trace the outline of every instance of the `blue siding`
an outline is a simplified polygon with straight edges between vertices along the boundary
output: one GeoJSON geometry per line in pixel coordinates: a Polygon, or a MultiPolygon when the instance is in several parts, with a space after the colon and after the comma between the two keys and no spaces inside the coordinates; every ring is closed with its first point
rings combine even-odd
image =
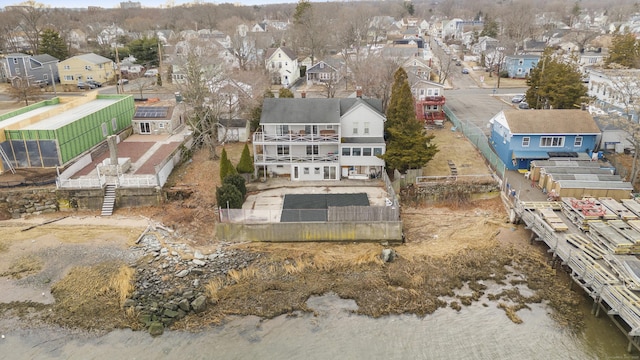
{"type": "Polygon", "coordinates": [[[526,55],[528,56],[522,56],[506,57],[505,62],[505,67],[508,73],[508,76],[512,78],[524,78],[530,73],[532,69],[536,67],[540,57],[536,56],[526,55]]]}
{"type": "Polygon", "coordinates": [[[596,147],[597,135],[582,135],[582,144],[579,146],[575,146],[575,140],[578,135],[532,135],[528,136],[522,135],[515,135],[505,138],[503,135],[505,130],[498,124],[494,124],[490,138],[490,143],[496,153],[505,164],[509,170],[524,169],[528,169],[531,161],[536,159],[541,152],[566,152],[589,153],[596,147]],[[540,146],[542,136],[560,136],[564,137],[564,142],[563,146],[545,147],[540,146]],[[529,146],[523,146],[523,137],[530,137],[529,146]],[[517,158],[514,164],[513,157],[514,152],[525,156],[517,158]],[[531,153],[532,158],[526,158],[526,153],[531,153]]]}

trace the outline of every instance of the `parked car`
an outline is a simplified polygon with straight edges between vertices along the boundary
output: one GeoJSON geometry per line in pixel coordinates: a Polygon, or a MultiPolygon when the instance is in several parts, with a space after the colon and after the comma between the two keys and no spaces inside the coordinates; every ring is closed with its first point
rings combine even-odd
{"type": "Polygon", "coordinates": [[[515,104],[518,103],[520,103],[525,100],[525,94],[519,94],[512,97],[511,102],[515,104]]]}
{"type": "Polygon", "coordinates": [[[97,81],[92,80],[88,80],[85,82],[94,86],[96,88],[102,87],[102,83],[101,83],[97,81]]]}
{"type": "Polygon", "coordinates": [[[158,72],[158,69],[149,69],[144,73],[144,77],[153,77],[157,76],[158,72]]]}
{"type": "Polygon", "coordinates": [[[48,85],[48,82],[44,80],[36,80],[31,83],[32,86],[36,86],[42,88],[43,88],[48,85]]]}
{"type": "Polygon", "coordinates": [[[527,102],[523,101],[522,101],[518,104],[518,108],[521,109],[530,109],[530,108],[527,102]]]}
{"type": "Polygon", "coordinates": [[[462,74],[469,74],[469,69],[467,68],[463,68],[462,70],[462,74]]]}
{"type": "Polygon", "coordinates": [[[457,66],[461,66],[461,62],[460,61],[456,61],[455,65],[457,66]]]}
{"type": "Polygon", "coordinates": [[[118,80],[117,84],[119,85],[124,84],[128,84],[129,82],[129,80],[127,79],[121,79],[119,80],[118,80]]]}
{"type": "Polygon", "coordinates": [[[95,86],[93,84],[86,82],[78,82],[77,86],[79,90],[80,89],[95,89],[95,86]]]}

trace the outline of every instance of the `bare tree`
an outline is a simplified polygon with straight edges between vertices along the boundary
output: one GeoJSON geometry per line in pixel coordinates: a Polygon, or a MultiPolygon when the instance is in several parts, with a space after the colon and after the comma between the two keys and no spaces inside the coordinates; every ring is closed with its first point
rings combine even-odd
{"type": "Polygon", "coordinates": [[[218,135],[219,119],[224,113],[220,104],[219,95],[211,92],[224,77],[224,64],[216,61],[217,57],[207,53],[212,49],[205,43],[200,43],[192,40],[181,62],[181,68],[185,74],[187,84],[179,85],[186,107],[186,114],[187,124],[192,128],[194,139],[194,147],[208,149],[210,159],[217,159],[216,147],[218,143],[218,135]]]}
{"type": "Polygon", "coordinates": [[[220,29],[228,34],[230,38],[230,46],[229,51],[237,60],[239,68],[244,71],[248,70],[256,65],[257,61],[257,55],[255,39],[248,30],[249,28],[245,21],[237,17],[232,17],[221,22],[220,29]]]}
{"type": "Polygon", "coordinates": [[[382,102],[383,109],[385,112],[391,93],[391,87],[394,81],[394,74],[400,65],[396,59],[386,58],[379,55],[370,55],[353,64],[355,85],[361,87],[364,95],[380,99],[382,102]]]}
{"type": "Polygon", "coordinates": [[[49,11],[44,5],[33,0],[29,0],[17,6],[12,7],[12,12],[20,21],[19,26],[23,32],[34,54],[38,54],[38,49],[40,41],[40,35],[42,31],[49,11]]]}
{"type": "Polygon", "coordinates": [[[24,102],[26,107],[31,102],[35,102],[40,100],[42,94],[41,89],[37,86],[31,85],[28,77],[24,76],[20,77],[16,77],[12,79],[12,83],[9,89],[8,95],[17,102],[24,102]]]}

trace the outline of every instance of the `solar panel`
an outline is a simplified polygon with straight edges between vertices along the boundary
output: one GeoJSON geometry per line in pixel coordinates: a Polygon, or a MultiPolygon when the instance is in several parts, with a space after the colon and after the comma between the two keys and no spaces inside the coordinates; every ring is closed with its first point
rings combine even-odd
{"type": "Polygon", "coordinates": [[[134,118],[146,118],[150,119],[167,118],[170,108],[171,107],[158,107],[160,106],[144,107],[141,106],[136,108],[136,112],[135,113],[134,118]]]}

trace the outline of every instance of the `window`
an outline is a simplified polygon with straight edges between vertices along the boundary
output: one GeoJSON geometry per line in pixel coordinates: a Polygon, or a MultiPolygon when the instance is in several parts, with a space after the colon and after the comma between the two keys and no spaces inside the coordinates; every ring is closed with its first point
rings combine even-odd
{"type": "Polygon", "coordinates": [[[70,70],[70,65],[64,65],[64,70],[70,70]]]}
{"type": "Polygon", "coordinates": [[[85,68],[85,70],[91,71],[92,69],[93,68],[89,65],[87,65],[83,68],[85,68]]]}
{"type": "Polygon", "coordinates": [[[67,81],[73,81],[74,79],[73,75],[65,75],[64,78],[67,81]]]}
{"type": "Polygon", "coordinates": [[[165,124],[164,122],[160,122],[159,124],[158,122],[158,128],[164,129],[165,128],[165,124]]]}
{"type": "Polygon", "coordinates": [[[277,147],[277,151],[278,155],[289,155],[289,146],[287,145],[278,145],[277,147]]]}
{"type": "Polygon", "coordinates": [[[17,64],[16,65],[18,64],[18,59],[16,58],[13,59],[13,64],[17,64]]]}
{"type": "Polygon", "coordinates": [[[361,148],[353,148],[352,151],[352,156],[361,156],[361,148]]]}
{"type": "Polygon", "coordinates": [[[21,73],[20,68],[16,68],[15,71],[16,75],[21,75],[21,73]]]}
{"type": "Polygon", "coordinates": [[[574,147],[580,147],[582,146],[583,138],[582,136],[576,136],[574,140],[574,147]]]}
{"type": "Polygon", "coordinates": [[[103,137],[109,136],[108,131],[107,123],[102,123],[101,125],[103,137]]]}
{"type": "Polygon", "coordinates": [[[353,125],[353,130],[352,134],[357,135],[358,133],[358,129],[359,125],[358,122],[354,122],[353,125]]]}
{"type": "Polygon", "coordinates": [[[318,155],[318,145],[308,145],[306,148],[306,154],[309,155],[318,155]]]}
{"type": "Polygon", "coordinates": [[[112,130],[115,132],[117,129],[117,120],[116,118],[112,118],[111,121],[112,126],[112,130]]]}
{"type": "Polygon", "coordinates": [[[277,128],[277,135],[284,135],[289,133],[289,130],[288,125],[278,125],[277,128]]]}
{"type": "Polygon", "coordinates": [[[564,145],[564,137],[541,137],[540,143],[540,147],[563,147],[564,145]]]}
{"type": "Polygon", "coordinates": [[[382,148],[373,148],[373,152],[374,156],[377,156],[382,155],[382,148]]]}
{"type": "Polygon", "coordinates": [[[529,147],[530,141],[530,137],[523,137],[522,140],[522,147],[529,147]]]}
{"type": "Polygon", "coordinates": [[[362,155],[365,156],[371,156],[372,153],[371,148],[363,148],[362,151],[362,155]]]}
{"type": "Polygon", "coordinates": [[[318,167],[314,168],[314,174],[318,175],[319,173],[320,175],[320,169],[321,168],[318,167]]]}
{"type": "Polygon", "coordinates": [[[307,167],[305,167],[303,168],[303,172],[305,175],[309,175],[310,171],[308,170],[311,170],[307,167]]]}
{"type": "Polygon", "coordinates": [[[345,147],[343,148],[342,149],[342,156],[350,156],[351,154],[351,149],[349,147],[345,147]]]}
{"type": "Polygon", "coordinates": [[[368,135],[370,131],[369,132],[370,124],[369,122],[364,122],[364,129],[363,133],[366,135],[368,135]]]}

